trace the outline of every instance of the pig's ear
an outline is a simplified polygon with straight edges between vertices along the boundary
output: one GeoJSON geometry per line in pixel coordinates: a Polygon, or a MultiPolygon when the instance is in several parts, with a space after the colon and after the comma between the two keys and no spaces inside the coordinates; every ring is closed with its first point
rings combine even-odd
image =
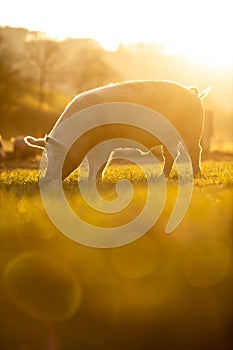
{"type": "Polygon", "coordinates": [[[193,86],[188,87],[195,93],[196,93],[201,100],[205,99],[206,97],[209,93],[211,89],[212,88],[208,87],[200,93],[198,88],[193,86]]]}
{"type": "Polygon", "coordinates": [[[190,89],[191,90],[198,95],[199,95],[199,89],[198,88],[194,86],[191,86],[189,87],[190,89]]]}
{"type": "Polygon", "coordinates": [[[35,138],[31,136],[26,136],[24,139],[25,143],[30,146],[33,147],[43,149],[45,148],[46,141],[46,137],[44,138],[35,138]]]}
{"type": "Polygon", "coordinates": [[[210,92],[211,88],[210,86],[208,87],[202,91],[199,95],[199,96],[201,100],[205,99],[210,92]]]}

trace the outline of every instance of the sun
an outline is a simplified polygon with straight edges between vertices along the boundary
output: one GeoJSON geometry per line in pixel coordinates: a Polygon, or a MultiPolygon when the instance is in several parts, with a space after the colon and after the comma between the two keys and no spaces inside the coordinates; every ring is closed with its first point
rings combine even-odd
{"type": "Polygon", "coordinates": [[[233,54],[232,35],[233,31],[232,10],[232,0],[215,1],[211,0],[196,0],[192,2],[185,0],[170,0],[156,1],[146,0],[142,2],[137,0],[132,1],[118,0],[116,4],[108,0],[100,0],[96,1],[88,0],[81,2],[73,0],[66,0],[66,2],[56,2],[56,15],[54,15],[54,3],[46,0],[41,0],[36,9],[32,0],[22,0],[18,3],[14,0],[8,0],[1,8],[1,25],[18,26],[47,33],[51,37],[63,39],[68,38],[91,38],[97,40],[107,50],[115,50],[120,43],[127,44],[141,42],[159,44],[168,51],[183,55],[201,64],[217,68],[226,69],[233,68],[233,54]]]}
{"type": "Polygon", "coordinates": [[[177,52],[182,54],[193,61],[203,65],[211,68],[222,69],[233,69],[233,48],[232,41],[228,32],[228,30],[224,25],[219,23],[219,26],[212,26],[211,29],[203,33],[203,32],[197,29],[195,33],[193,32],[187,32],[187,35],[180,35],[180,36],[176,43],[176,48],[177,52]]]}
{"type": "Polygon", "coordinates": [[[202,42],[204,43],[199,42],[196,45],[192,44],[190,45],[186,43],[181,43],[175,47],[169,47],[169,45],[165,48],[165,52],[180,55],[184,57],[190,61],[194,63],[202,65],[204,67],[224,71],[233,69],[233,47],[230,47],[228,42],[215,45],[211,45],[211,43],[202,42]]]}
{"type": "MultiPolygon", "coordinates": [[[[233,69],[233,48],[232,41],[233,25],[231,13],[231,1],[226,0],[222,0],[221,3],[208,0],[197,0],[191,4],[185,0],[179,0],[173,1],[165,0],[158,4],[156,1],[153,8],[150,1],[145,0],[144,4],[147,11],[143,11],[144,8],[140,7],[136,1],[132,11],[132,7],[130,2],[124,2],[124,10],[122,13],[122,7],[114,8],[114,18],[106,16],[104,21],[99,21],[97,28],[94,20],[93,23],[93,29],[90,24],[90,33],[95,33],[95,35],[105,49],[110,50],[116,49],[119,43],[126,44],[141,42],[158,44],[164,47],[165,52],[171,50],[176,54],[181,55],[198,64],[217,70],[224,70],[233,69]],[[115,18],[121,18],[120,22],[115,20],[115,18]]],[[[119,0],[119,6],[123,2],[119,0]]]]}
{"type": "Polygon", "coordinates": [[[165,28],[163,41],[167,47],[173,47],[174,51],[181,54],[198,63],[212,68],[221,69],[233,69],[233,52],[232,37],[233,29],[231,0],[222,0],[221,2],[217,2],[208,0],[197,0],[191,4],[188,1],[178,0],[174,4],[173,13],[177,14],[177,8],[183,9],[183,13],[181,13],[176,17],[173,15],[168,16],[168,30],[165,28]]]}

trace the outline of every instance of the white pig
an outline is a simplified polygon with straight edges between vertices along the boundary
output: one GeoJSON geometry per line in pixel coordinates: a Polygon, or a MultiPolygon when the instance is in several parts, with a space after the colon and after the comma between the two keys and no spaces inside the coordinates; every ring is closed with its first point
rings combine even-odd
{"type": "MultiPolygon", "coordinates": [[[[136,104],[148,107],[158,112],[170,122],[176,129],[183,139],[189,152],[192,163],[194,176],[200,172],[201,149],[200,142],[202,134],[204,115],[202,101],[208,93],[210,89],[205,89],[202,93],[198,94],[198,89],[194,87],[187,87],[175,82],[160,80],[137,80],[111,84],[82,93],[76,96],[68,105],[57,121],[51,132],[47,137],[38,139],[28,136],[24,139],[28,144],[34,147],[44,148],[47,141],[51,146],[51,157],[59,151],[59,140],[54,141],[50,136],[59,125],[75,113],[91,106],[99,104],[115,102],[124,102],[136,104]]],[[[88,151],[93,148],[96,144],[110,138],[120,137],[132,139],[135,132],[135,127],[129,125],[109,124],[89,131],[83,135],[73,144],[68,153],[64,162],[62,172],[62,178],[64,179],[80,165],[88,151]]],[[[149,149],[162,143],[143,129],[137,129],[137,140],[149,149]]],[[[165,160],[164,169],[164,173],[167,177],[171,170],[173,163],[172,157],[164,146],[164,154],[165,160]]],[[[94,161],[89,159],[89,165],[91,170],[94,161]]],[[[113,150],[109,148],[109,154],[113,150]]]]}

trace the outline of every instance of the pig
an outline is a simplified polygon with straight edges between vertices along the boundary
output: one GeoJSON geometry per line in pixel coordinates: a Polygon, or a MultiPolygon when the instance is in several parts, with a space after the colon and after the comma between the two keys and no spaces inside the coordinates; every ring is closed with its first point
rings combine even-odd
{"type": "MultiPolygon", "coordinates": [[[[134,80],[117,83],[114,83],[87,91],[76,96],[67,106],[59,118],[48,136],[38,139],[28,136],[25,138],[25,142],[33,147],[44,148],[47,142],[47,147],[52,150],[49,156],[53,157],[62,145],[52,137],[54,130],[63,122],[69,118],[75,113],[89,107],[100,104],[115,102],[125,102],[145,106],[159,113],[169,121],[176,129],[183,139],[188,149],[192,164],[194,176],[200,172],[201,148],[200,143],[203,127],[204,114],[202,100],[206,97],[209,92],[209,87],[200,94],[196,87],[188,87],[176,82],[164,80],[134,80]]],[[[62,178],[63,180],[68,176],[80,165],[88,151],[93,148],[96,144],[110,138],[114,138],[118,137],[132,139],[135,132],[135,127],[130,125],[120,124],[109,124],[91,130],[80,137],[71,147],[66,156],[62,170],[62,178]]],[[[146,148],[150,149],[155,146],[161,145],[161,141],[142,129],[137,129],[136,135],[146,148]]],[[[166,177],[170,174],[174,160],[166,147],[163,147],[164,156],[165,160],[164,165],[164,173],[166,177]]],[[[95,160],[89,159],[90,172],[95,160]]],[[[109,149],[109,154],[113,150],[109,149]]]]}

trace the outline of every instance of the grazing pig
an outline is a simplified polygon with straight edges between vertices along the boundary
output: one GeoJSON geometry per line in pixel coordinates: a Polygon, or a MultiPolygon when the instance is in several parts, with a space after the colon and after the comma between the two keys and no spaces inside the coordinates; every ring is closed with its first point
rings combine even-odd
{"type": "MultiPolygon", "coordinates": [[[[175,82],[159,80],[140,80],[138,81],[128,81],[120,83],[111,84],[82,93],[76,96],[68,105],[59,118],[49,135],[43,139],[36,139],[29,136],[24,139],[30,146],[43,148],[47,140],[49,149],[51,145],[51,157],[53,157],[62,145],[51,137],[54,130],[64,121],[77,112],[94,105],[115,102],[123,102],[141,105],[157,111],[171,123],[172,123],[183,139],[189,152],[192,163],[194,175],[200,172],[200,163],[201,151],[200,142],[203,126],[203,112],[202,99],[208,94],[208,88],[199,95],[197,87],[187,87],[175,82]]],[[[64,162],[62,172],[62,178],[64,179],[80,165],[87,152],[91,149],[98,143],[110,138],[124,138],[133,139],[136,134],[136,140],[140,142],[149,149],[162,143],[146,131],[130,125],[122,124],[108,124],[91,130],[82,135],[72,146],[69,151],[64,162]]],[[[165,165],[164,163],[164,174],[169,176],[173,163],[173,158],[164,146],[165,165]]]]}

